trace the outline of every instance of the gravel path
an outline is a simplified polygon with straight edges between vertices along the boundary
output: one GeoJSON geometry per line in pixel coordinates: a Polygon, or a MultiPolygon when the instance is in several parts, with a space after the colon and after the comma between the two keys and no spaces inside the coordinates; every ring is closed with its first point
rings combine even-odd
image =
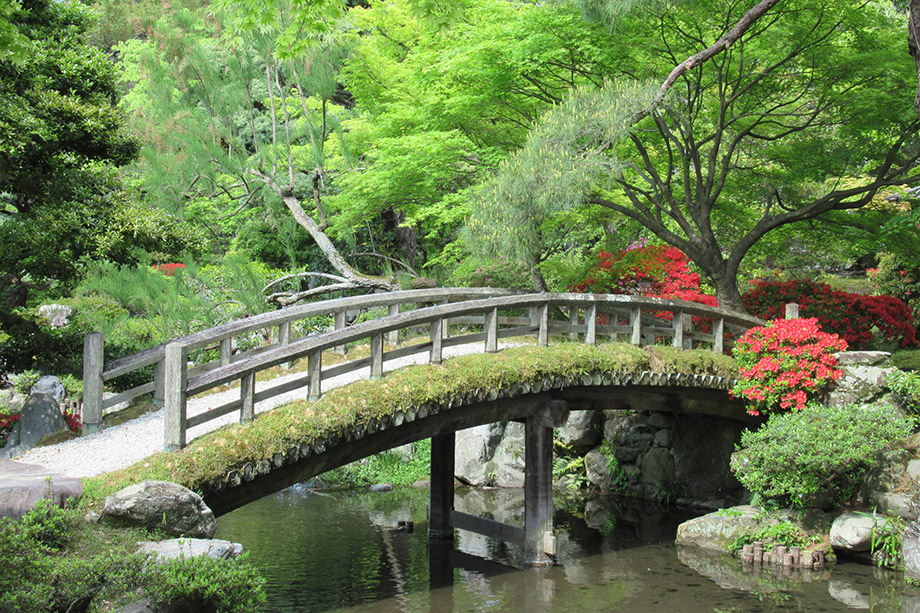
{"type": "MultiPolygon", "coordinates": [[[[164,433],[164,410],[160,409],[120,425],[108,428],[98,433],[57,444],[33,449],[14,459],[26,463],[42,465],[53,472],[72,477],[88,477],[126,467],[162,450],[164,433]]],[[[240,391],[236,388],[198,398],[189,399],[187,409],[190,416],[238,398],[240,391]]],[[[237,411],[189,429],[187,433],[188,441],[239,419],[237,411]]],[[[280,405],[304,398],[306,392],[304,388],[262,401],[256,405],[256,413],[264,412],[280,405]]],[[[427,353],[386,361],[384,367],[387,372],[407,365],[427,362],[427,353]]],[[[327,390],[367,377],[363,370],[323,381],[323,388],[327,390]]],[[[444,358],[478,352],[481,348],[481,343],[445,348],[444,358]]],[[[259,391],[305,374],[299,372],[256,384],[259,391]]]]}

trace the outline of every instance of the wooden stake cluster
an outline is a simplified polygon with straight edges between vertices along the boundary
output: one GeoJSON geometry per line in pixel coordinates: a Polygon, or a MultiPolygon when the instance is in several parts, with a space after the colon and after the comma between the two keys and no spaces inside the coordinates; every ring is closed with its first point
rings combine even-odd
{"type": "Polygon", "coordinates": [[[814,569],[821,569],[825,563],[824,550],[812,550],[807,549],[803,551],[797,546],[787,547],[782,544],[774,544],[770,551],[764,551],[763,543],[758,540],[753,543],[744,545],[742,549],[742,563],[746,566],[750,565],[814,569]]]}

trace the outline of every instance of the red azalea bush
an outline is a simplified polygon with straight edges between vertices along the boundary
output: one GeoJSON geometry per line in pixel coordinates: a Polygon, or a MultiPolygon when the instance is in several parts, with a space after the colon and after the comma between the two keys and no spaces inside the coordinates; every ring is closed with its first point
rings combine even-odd
{"type": "Polygon", "coordinates": [[[834,367],[838,364],[835,352],[846,350],[848,343],[837,335],[821,331],[816,318],[776,319],[761,327],[752,328],[738,339],[733,354],[739,365],[739,380],[729,394],[747,400],[749,414],[758,415],[763,411],[801,409],[831,382],[841,378],[844,372],[834,367]]]}
{"type": "MultiPolygon", "coordinates": [[[[642,243],[635,243],[626,249],[614,254],[602,250],[596,257],[596,262],[585,275],[584,280],[570,285],[569,291],[600,293],[640,295],[646,296],[690,301],[712,306],[719,306],[716,297],[702,293],[699,274],[690,269],[688,256],[673,246],[649,246],[642,243]]],[[[695,328],[705,332],[711,331],[711,319],[693,316],[695,328]]],[[[673,319],[673,313],[667,311],[655,314],[668,322],[673,319]]],[[[601,318],[601,323],[607,323],[601,318]]]]}
{"type": "Polygon", "coordinates": [[[636,295],[687,300],[717,307],[716,297],[701,293],[700,275],[690,269],[688,256],[673,246],[650,246],[639,244],[614,254],[602,250],[596,257],[597,261],[586,274],[584,280],[570,285],[569,291],[636,295]]]}
{"type": "Polygon", "coordinates": [[[17,421],[19,421],[20,417],[19,413],[7,414],[1,406],[0,408],[0,447],[5,446],[13,427],[17,421]]]}
{"type": "Polygon", "coordinates": [[[184,269],[185,265],[181,263],[166,263],[164,264],[158,264],[151,266],[155,269],[163,273],[168,276],[172,276],[177,269],[184,269]]]}
{"type": "Polygon", "coordinates": [[[784,305],[788,303],[799,303],[801,315],[815,318],[825,332],[839,335],[852,347],[863,348],[872,343],[875,329],[886,340],[894,341],[905,347],[918,345],[912,315],[908,306],[893,296],[866,296],[834,289],[829,285],[804,279],[796,279],[788,281],[776,281],[756,280],[752,282],[752,289],[743,295],[744,304],[751,314],[766,319],[775,319],[783,317],[784,305]]]}

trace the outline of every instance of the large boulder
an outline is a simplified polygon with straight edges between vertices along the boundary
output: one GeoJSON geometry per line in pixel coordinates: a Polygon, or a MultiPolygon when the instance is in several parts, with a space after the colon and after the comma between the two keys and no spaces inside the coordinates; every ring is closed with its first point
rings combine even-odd
{"type": "Polygon", "coordinates": [[[882,516],[868,513],[846,512],[837,517],[831,526],[829,537],[831,546],[836,550],[841,550],[847,552],[863,552],[871,550],[873,535],[888,521],[882,516]]]}
{"type": "Polygon", "coordinates": [[[48,498],[56,505],[63,506],[68,499],[78,499],[82,494],[83,487],[81,479],[61,476],[49,471],[42,466],[3,459],[0,462],[0,516],[18,519],[31,510],[39,499],[48,498]]]}
{"type": "Polygon", "coordinates": [[[736,539],[786,522],[791,523],[806,534],[822,535],[826,534],[831,525],[830,515],[816,509],[810,509],[803,512],[783,511],[764,515],[761,508],[748,505],[741,505],[713,512],[690,520],[681,524],[677,529],[676,545],[691,546],[722,553],[732,553],[731,546],[736,539]]]}
{"type": "Polygon", "coordinates": [[[118,524],[139,526],[154,530],[159,530],[171,536],[180,536],[210,539],[217,528],[217,522],[212,512],[198,494],[180,485],[171,482],[147,480],[141,483],[127,487],[106,498],[104,507],[101,513],[102,520],[118,524]]]}
{"type": "Polygon", "coordinates": [[[25,402],[20,413],[20,419],[15,425],[11,433],[6,446],[0,450],[0,459],[11,458],[21,455],[36,445],[43,436],[69,429],[67,423],[61,414],[58,403],[53,397],[45,394],[32,394],[25,402]]]}
{"type": "Polygon", "coordinates": [[[675,544],[683,546],[692,546],[723,553],[732,553],[731,546],[734,541],[740,537],[753,531],[762,514],[760,508],[746,505],[736,507],[724,512],[717,511],[686,521],[678,526],[675,544]]]}

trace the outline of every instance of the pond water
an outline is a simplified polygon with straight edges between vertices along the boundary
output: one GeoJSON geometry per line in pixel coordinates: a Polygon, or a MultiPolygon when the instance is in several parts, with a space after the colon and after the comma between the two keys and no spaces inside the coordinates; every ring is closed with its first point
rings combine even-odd
{"type": "MultiPolygon", "coordinates": [[[[243,543],[252,560],[268,578],[266,612],[361,611],[560,611],[564,612],[633,611],[836,611],[854,609],[881,611],[920,611],[920,591],[904,585],[901,574],[854,563],[843,563],[818,571],[744,572],[739,561],[676,548],[673,541],[677,525],[693,515],[672,507],[633,500],[609,499],[575,503],[557,497],[554,521],[557,538],[557,566],[543,569],[521,569],[521,548],[458,530],[452,543],[428,542],[426,516],[427,490],[407,488],[385,493],[317,492],[297,485],[221,517],[216,537],[243,543]]],[[[523,526],[523,493],[517,490],[457,490],[457,509],[523,526]]]]}

